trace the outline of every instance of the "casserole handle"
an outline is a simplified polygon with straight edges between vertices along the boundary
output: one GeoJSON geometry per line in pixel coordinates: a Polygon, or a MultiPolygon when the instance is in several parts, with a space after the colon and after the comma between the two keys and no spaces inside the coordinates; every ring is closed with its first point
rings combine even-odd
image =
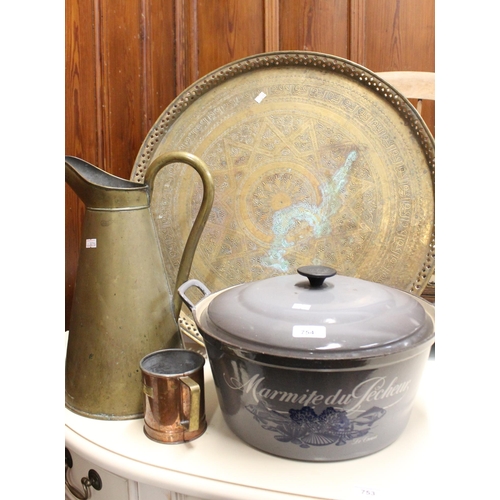
{"type": "Polygon", "coordinates": [[[194,286],[198,288],[202,292],[205,297],[211,294],[210,290],[201,282],[195,279],[191,279],[186,282],[179,287],[178,292],[183,302],[187,305],[191,312],[192,312],[195,306],[191,301],[186,295],[186,291],[190,288],[194,286]]]}

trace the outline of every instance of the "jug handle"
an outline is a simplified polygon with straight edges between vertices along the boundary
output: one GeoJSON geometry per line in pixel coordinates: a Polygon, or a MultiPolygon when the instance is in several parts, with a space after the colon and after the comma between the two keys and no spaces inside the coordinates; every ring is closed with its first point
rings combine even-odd
{"type": "MultiPolygon", "coordinates": [[[[203,186],[203,199],[187,240],[182,256],[176,280],[175,290],[188,279],[190,273],[195,251],[213,205],[215,189],[212,176],[205,162],[193,154],[186,152],[175,151],[164,154],[156,158],[146,170],[144,183],[149,186],[150,192],[152,197],[154,180],[159,171],[166,165],[174,163],[185,163],[192,167],[197,171],[201,178],[203,186]]],[[[174,294],[173,301],[175,322],[177,322],[179,317],[182,305],[181,297],[177,294],[174,294]]]]}

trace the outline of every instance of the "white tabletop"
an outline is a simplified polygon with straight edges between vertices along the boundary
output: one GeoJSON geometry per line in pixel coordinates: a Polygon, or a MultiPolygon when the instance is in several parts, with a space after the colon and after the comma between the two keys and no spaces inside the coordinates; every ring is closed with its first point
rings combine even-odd
{"type": "Polygon", "coordinates": [[[123,477],[180,493],[215,500],[293,500],[308,499],[353,500],[371,498],[377,500],[394,500],[431,498],[435,474],[434,403],[433,379],[435,375],[435,361],[430,359],[426,366],[408,426],[398,440],[387,448],[370,456],[342,462],[314,463],[289,460],[272,456],[251,447],[235,436],[225,423],[217,401],[214,384],[208,363],[205,370],[207,430],[200,438],[189,443],[177,445],[169,445],[153,442],[144,435],[142,419],[119,421],[105,421],[82,417],[66,409],[66,445],[93,463],[123,477]]]}

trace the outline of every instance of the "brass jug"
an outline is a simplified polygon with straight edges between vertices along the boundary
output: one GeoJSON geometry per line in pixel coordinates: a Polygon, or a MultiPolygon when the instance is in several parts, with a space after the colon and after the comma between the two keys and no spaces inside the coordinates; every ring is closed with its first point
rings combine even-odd
{"type": "Polygon", "coordinates": [[[171,293],[150,208],[154,179],[161,168],[172,163],[185,163],[194,168],[201,177],[203,185],[203,200],[185,246],[178,272],[175,290],[188,278],[195,250],[213,204],[214,188],[211,174],[203,161],[190,153],[172,152],[159,157],[147,168],[144,184],[128,181],[110,174],[77,157],[65,156],[65,180],[86,206],[69,330],[66,360],[65,399],[67,407],[74,412],[95,419],[118,420],[138,418],[144,416],[140,362],[146,354],[162,349],[182,347],[182,339],[177,323],[182,304],[179,295],[171,293]]]}

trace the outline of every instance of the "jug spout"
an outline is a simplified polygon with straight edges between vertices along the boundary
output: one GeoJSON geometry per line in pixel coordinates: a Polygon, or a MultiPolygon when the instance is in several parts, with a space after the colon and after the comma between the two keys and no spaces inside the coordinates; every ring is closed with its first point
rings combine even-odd
{"type": "Polygon", "coordinates": [[[102,170],[88,162],[79,158],[71,156],[65,156],[65,180],[68,184],[82,201],[87,208],[104,209],[143,208],[149,207],[150,201],[150,188],[146,185],[126,180],[108,173],[102,170]]]}

